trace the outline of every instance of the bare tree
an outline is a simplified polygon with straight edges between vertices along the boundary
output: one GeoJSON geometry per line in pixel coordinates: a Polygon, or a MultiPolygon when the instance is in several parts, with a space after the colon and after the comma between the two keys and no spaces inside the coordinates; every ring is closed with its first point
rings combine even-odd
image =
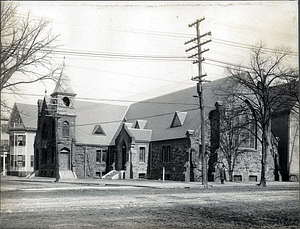
{"type": "Polygon", "coordinates": [[[257,138],[261,143],[262,147],[261,168],[261,177],[259,185],[266,187],[266,176],[265,178],[267,153],[271,151],[271,119],[278,109],[289,104],[299,100],[299,94],[297,89],[298,81],[298,70],[288,66],[285,61],[291,52],[287,49],[279,49],[273,52],[265,52],[265,45],[261,43],[253,49],[250,62],[251,70],[247,71],[240,68],[236,69],[228,68],[228,72],[230,79],[237,83],[241,88],[233,93],[229,92],[234,96],[246,102],[251,110],[261,134],[261,137],[257,136],[257,138]]]}
{"type": "MultiPolygon", "coordinates": [[[[0,87],[1,93],[6,89],[9,93],[18,94],[17,86],[21,84],[27,84],[36,82],[40,80],[53,78],[54,74],[57,72],[58,68],[53,62],[51,55],[56,47],[54,44],[58,36],[52,36],[49,28],[49,21],[41,20],[31,19],[29,13],[27,16],[23,17],[17,14],[18,5],[16,3],[9,1],[1,1],[1,42],[0,46],[1,50],[1,82],[0,87]],[[12,76],[16,73],[21,73],[22,79],[15,79],[12,76]]],[[[1,99],[1,105],[5,107],[5,101],[1,99]]]]}
{"type": "MultiPolygon", "coordinates": [[[[246,149],[255,147],[255,143],[254,138],[256,137],[256,133],[252,113],[249,114],[249,109],[243,101],[235,101],[239,100],[234,97],[230,97],[226,99],[225,103],[218,105],[218,108],[220,116],[220,125],[219,129],[220,133],[219,142],[219,151],[221,160],[225,157],[227,164],[227,168],[229,176],[229,181],[233,181],[233,173],[237,160],[237,158],[243,156],[241,155],[249,150],[246,149]]],[[[220,163],[221,161],[217,161],[220,163]]]]}

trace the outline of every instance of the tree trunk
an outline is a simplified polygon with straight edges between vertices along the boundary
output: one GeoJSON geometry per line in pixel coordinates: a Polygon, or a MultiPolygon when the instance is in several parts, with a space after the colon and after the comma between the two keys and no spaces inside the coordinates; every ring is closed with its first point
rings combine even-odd
{"type": "Polygon", "coordinates": [[[229,181],[232,182],[233,180],[233,170],[232,169],[228,171],[229,177],[229,181]]]}
{"type": "MultiPolygon", "coordinates": [[[[228,159],[227,157],[228,167],[229,181],[233,181],[233,176],[232,178],[233,172],[233,168],[234,170],[232,163],[232,159],[230,156],[228,159]]],[[[231,156],[231,151],[230,154],[231,156]]]]}
{"type": "Polygon", "coordinates": [[[269,142],[271,131],[271,124],[269,120],[264,126],[263,124],[262,133],[262,150],[261,167],[261,179],[259,185],[263,187],[266,187],[266,175],[267,157],[267,153],[270,149],[270,140],[269,142]]]}

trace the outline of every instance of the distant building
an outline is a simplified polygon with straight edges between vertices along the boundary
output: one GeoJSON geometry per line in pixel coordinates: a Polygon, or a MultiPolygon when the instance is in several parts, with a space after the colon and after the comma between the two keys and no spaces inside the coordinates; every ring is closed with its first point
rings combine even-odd
{"type": "Polygon", "coordinates": [[[24,104],[20,103],[15,103],[8,123],[8,129],[10,146],[8,170],[7,174],[17,176],[24,176],[28,175],[34,171],[34,148],[33,146],[36,133],[37,125],[37,110],[35,105],[24,104]]]}

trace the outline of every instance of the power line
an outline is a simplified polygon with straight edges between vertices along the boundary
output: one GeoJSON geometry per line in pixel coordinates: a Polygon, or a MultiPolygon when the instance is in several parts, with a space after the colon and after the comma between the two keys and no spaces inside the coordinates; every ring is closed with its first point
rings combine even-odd
{"type": "Polygon", "coordinates": [[[165,81],[170,82],[174,82],[178,83],[180,82],[176,81],[160,78],[155,78],[149,77],[138,75],[129,74],[117,72],[103,70],[97,69],[88,68],[75,66],[71,65],[67,65],[67,66],[75,68],[84,69],[95,71],[98,71],[103,72],[116,74],[130,76],[141,78],[149,79],[154,80],[165,81]]]}
{"type": "MultiPolygon", "coordinates": [[[[174,105],[196,105],[198,104],[188,103],[181,103],[169,102],[151,101],[142,101],[130,100],[112,99],[105,99],[93,98],[83,97],[79,97],[75,99],[79,99],[84,100],[99,101],[116,102],[134,103],[140,103],[153,104],[157,104],[174,105]]],[[[26,93],[18,93],[18,94],[30,96],[36,96],[41,97],[44,96],[40,94],[26,93]]],[[[9,92],[3,92],[3,94],[13,94],[15,93],[9,92]]]]}
{"type": "MultiPolygon", "coordinates": [[[[145,119],[158,117],[174,114],[175,112],[175,111],[173,112],[162,113],[160,114],[147,116],[131,118],[132,119],[127,119],[127,121],[133,121],[141,119],[145,119]]],[[[80,124],[74,125],[77,126],[86,126],[90,125],[105,124],[113,123],[117,122],[121,122],[124,120],[114,120],[110,121],[100,122],[94,123],[90,123],[80,124]]],[[[179,112],[186,112],[188,111],[199,110],[198,106],[197,108],[190,109],[186,109],[179,112]]]]}

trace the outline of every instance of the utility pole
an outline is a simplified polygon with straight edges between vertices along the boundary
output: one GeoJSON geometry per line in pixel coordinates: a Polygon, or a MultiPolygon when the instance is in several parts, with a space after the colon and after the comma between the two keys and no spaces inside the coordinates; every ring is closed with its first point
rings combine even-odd
{"type": "Polygon", "coordinates": [[[196,57],[198,59],[194,61],[193,60],[193,64],[198,64],[198,76],[192,78],[193,81],[197,81],[197,91],[199,99],[200,109],[200,115],[201,123],[200,121],[201,129],[201,153],[200,150],[200,146],[199,149],[199,154],[201,158],[202,168],[202,184],[207,187],[208,185],[207,163],[207,159],[205,141],[205,118],[203,102],[203,82],[206,82],[203,78],[207,75],[206,74],[202,74],[202,62],[206,59],[202,58],[202,53],[203,53],[209,50],[210,49],[204,49],[202,52],[201,47],[202,45],[206,44],[211,41],[211,39],[203,42],[202,44],[201,42],[201,38],[208,35],[210,36],[212,32],[208,32],[202,35],[200,35],[200,30],[199,26],[201,22],[201,21],[205,20],[204,16],[203,18],[197,20],[191,24],[187,25],[190,27],[196,26],[197,37],[192,39],[189,41],[185,42],[185,45],[188,44],[192,42],[196,42],[198,44],[197,45],[187,49],[186,52],[196,49],[197,51],[198,52],[187,58],[192,58],[196,57]]]}

